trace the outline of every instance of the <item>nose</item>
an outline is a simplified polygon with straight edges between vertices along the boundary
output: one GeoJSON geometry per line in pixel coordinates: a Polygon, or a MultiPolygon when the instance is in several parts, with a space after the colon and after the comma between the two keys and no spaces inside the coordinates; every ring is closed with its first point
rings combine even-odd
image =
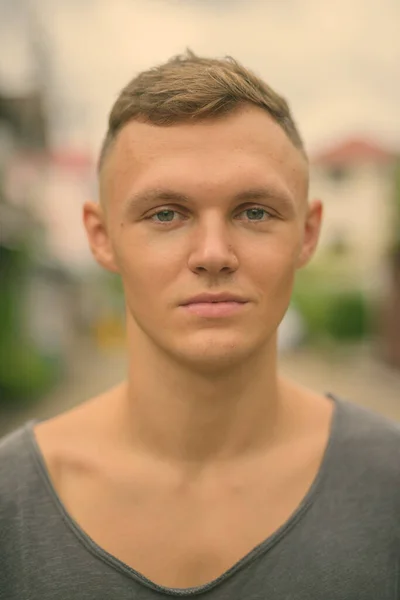
{"type": "Polygon", "coordinates": [[[223,274],[229,274],[235,272],[239,265],[238,258],[234,248],[229,230],[229,224],[224,222],[215,216],[211,216],[206,222],[198,223],[193,239],[192,246],[188,261],[189,268],[196,274],[207,273],[212,276],[223,274]]]}

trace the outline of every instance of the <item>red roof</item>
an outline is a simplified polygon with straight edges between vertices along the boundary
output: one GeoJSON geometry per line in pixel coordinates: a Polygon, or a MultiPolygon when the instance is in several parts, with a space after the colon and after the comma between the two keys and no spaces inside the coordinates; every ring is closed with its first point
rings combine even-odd
{"type": "Polygon", "coordinates": [[[47,152],[42,150],[19,152],[16,157],[19,162],[29,165],[38,166],[44,166],[48,165],[57,166],[65,169],[74,171],[89,170],[95,166],[91,156],[86,153],[67,150],[52,152],[47,152]]]}
{"type": "Polygon", "coordinates": [[[50,154],[49,158],[51,164],[73,170],[89,169],[93,166],[93,162],[91,156],[85,153],[73,151],[58,151],[50,154]]]}
{"type": "Polygon", "coordinates": [[[380,164],[385,163],[390,163],[400,158],[400,154],[386,148],[378,144],[361,138],[355,139],[346,140],[319,153],[312,157],[312,163],[320,165],[334,165],[367,162],[372,162],[380,164]]]}

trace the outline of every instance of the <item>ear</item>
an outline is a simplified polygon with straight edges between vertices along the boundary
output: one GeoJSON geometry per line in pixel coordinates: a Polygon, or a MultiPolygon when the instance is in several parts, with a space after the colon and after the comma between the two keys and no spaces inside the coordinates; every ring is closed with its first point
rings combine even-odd
{"type": "Polygon", "coordinates": [[[323,207],[320,200],[315,200],[306,206],[306,213],[304,223],[303,238],[302,245],[298,260],[297,267],[299,269],[307,265],[316,251],[321,229],[323,212],[323,207]]]}
{"type": "Polygon", "coordinates": [[[99,203],[91,202],[85,202],[83,210],[83,220],[87,235],[92,254],[99,265],[109,271],[118,273],[119,269],[116,263],[114,252],[108,231],[105,212],[103,208],[99,203]]]}

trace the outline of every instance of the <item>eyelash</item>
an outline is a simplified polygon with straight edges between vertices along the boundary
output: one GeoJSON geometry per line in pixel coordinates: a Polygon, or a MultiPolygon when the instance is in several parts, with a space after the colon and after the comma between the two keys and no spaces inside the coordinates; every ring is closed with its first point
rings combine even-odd
{"type": "MultiPolygon", "coordinates": [[[[242,210],[239,214],[245,213],[250,210],[261,210],[267,215],[268,219],[259,219],[261,220],[256,219],[254,220],[248,219],[248,222],[255,223],[263,223],[277,217],[273,213],[265,209],[265,208],[254,205],[255,206],[250,206],[242,210]]],[[[158,224],[163,225],[170,224],[176,221],[176,219],[172,219],[171,221],[158,221],[154,218],[158,215],[164,212],[172,212],[178,214],[182,214],[178,210],[171,208],[166,208],[159,210],[144,219],[152,221],[158,224]]]]}

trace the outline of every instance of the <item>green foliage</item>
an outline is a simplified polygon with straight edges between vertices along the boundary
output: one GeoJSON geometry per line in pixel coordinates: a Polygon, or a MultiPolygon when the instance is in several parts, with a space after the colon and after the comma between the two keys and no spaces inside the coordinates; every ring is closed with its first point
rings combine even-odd
{"type": "Polygon", "coordinates": [[[42,356],[32,343],[28,343],[24,331],[24,324],[23,319],[25,298],[24,293],[24,287],[31,263],[31,259],[28,246],[22,242],[12,248],[0,247],[0,278],[1,282],[0,301],[0,405],[31,403],[43,394],[56,380],[59,376],[60,367],[55,361],[42,356]]]}
{"type": "Polygon", "coordinates": [[[362,339],[369,333],[369,313],[365,297],[359,290],[348,290],[332,295],[330,303],[328,303],[326,319],[327,333],[334,339],[340,341],[354,341],[362,339]]]}
{"type": "Polygon", "coordinates": [[[117,274],[105,272],[103,276],[103,280],[105,281],[106,287],[110,293],[119,297],[123,297],[124,292],[122,282],[121,276],[117,274]]]}
{"type": "Polygon", "coordinates": [[[395,207],[394,216],[394,254],[400,253],[400,160],[395,169],[394,192],[394,209],[395,207]]]}
{"type": "Polygon", "coordinates": [[[19,325],[18,316],[22,299],[21,286],[24,258],[21,252],[16,250],[12,250],[0,246],[1,260],[0,269],[1,288],[0,299],[0,340],[12,338],[16,335],[19,325]]]}
{"type": "Polygon", "coordinates": [[[2,342],[0,349],[0,404],[4,406],[11,403],[26,404],[32,403],[48,390],[57,380],[60,376],[60,366],[54,359],[50,359],[43,356],[31,345],[24,344],[22,340],[17,340],[11,341],[9,339],[7,344],[2,342]]]}
{"type": "Polygon", "coordinates": [[[101,279],[105,300],[110,311],[117,314],[124,315],[125,305],[124,289],[120,275],[112,273],[103,273],[101,279]]]}
{"type": "Polygon", "coordinates": [[[364,294],[359,290],[343,286],[323,278],[318,279],[311,274],[307,274],[304,278],[297,281],[293,295],[293,304],[299,311],[306,324],[309,341],[331,340],[343,342],[361,340],[369,334],[369,306],[364,294]]]}

